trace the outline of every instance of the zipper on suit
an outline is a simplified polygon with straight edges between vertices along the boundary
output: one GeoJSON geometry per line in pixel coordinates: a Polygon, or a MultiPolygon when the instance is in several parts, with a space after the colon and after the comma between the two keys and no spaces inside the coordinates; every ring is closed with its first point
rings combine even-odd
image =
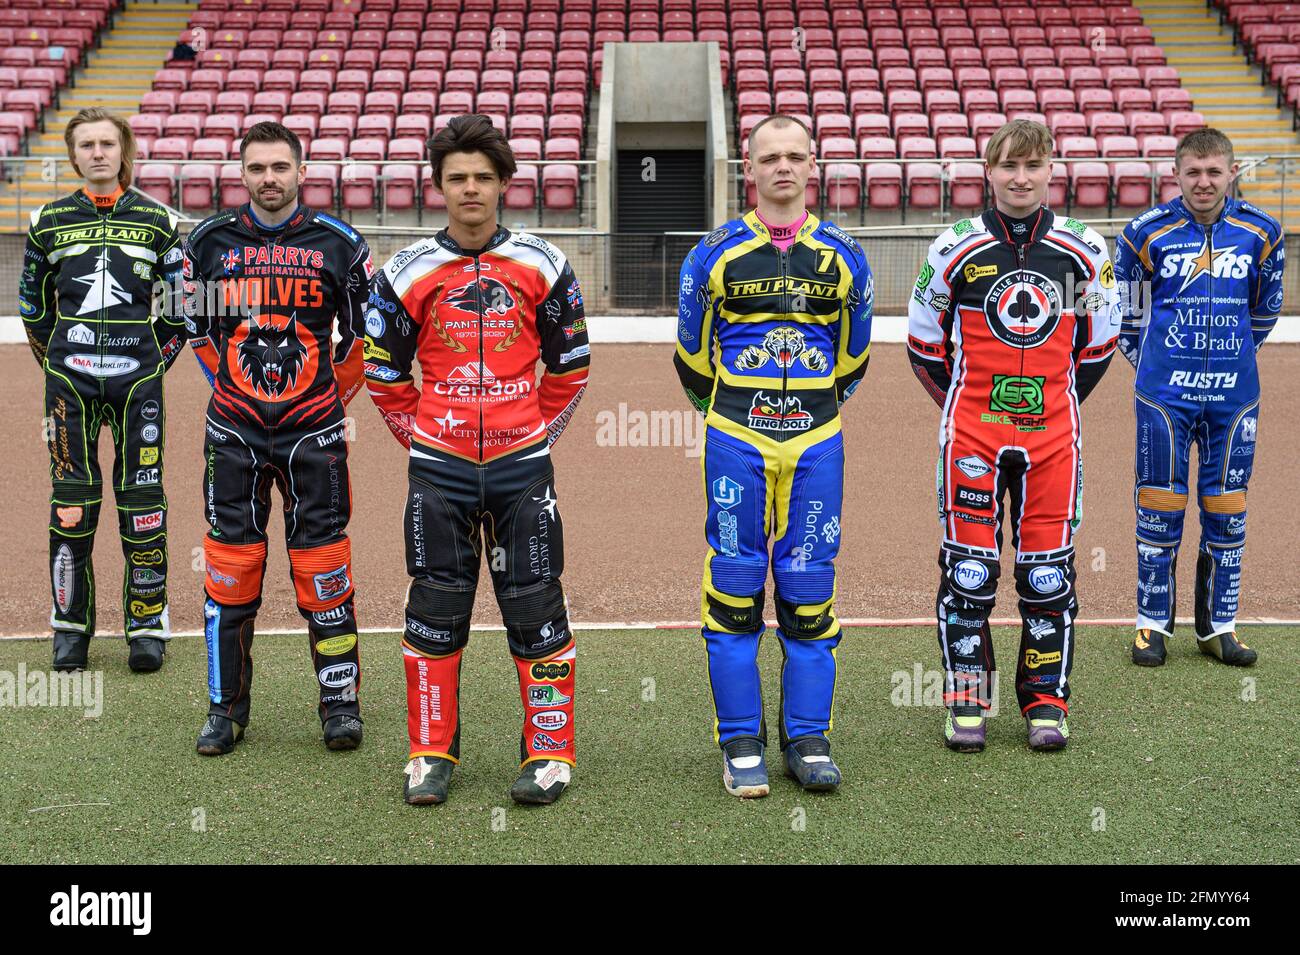
{"type": "MultiPolygon", "coordinates": [[[[1019,244],[1014,245],[1016,256],[1018,269],[1021,273],[1020,280],[1018,287],[1018,296],[1024,294],[1023,289],[1024,279],[1022,274],[1026,271],[1027,259],[1027,243],[1023,245],[1019,244]]],[[[1018,373],[1022,377],[1024,376],[1025,366],[1025,346],[1022,340],[1020,348],[1020,364],[1018,373]]]]}
{"type": "MultiPolygon", "coordinates": [[[[1217,221],[1204,231],[1207,247],[1207,255],[1209,260],[1208,279],[1208,296],[1207,323],[1205,329],[1206,340],[1204,370],[1206,374],[1203,380],[1207,382],[1211,380],[1208,376],[1210,368],[1210,355],[1212,347],[1211,339],[1213,332],[1215,316],[1213,299],[1214,277],[1214,231],[1217,225],[1217,221]]],[[[1226,200],[1224,210],[1226,214],[1226,200]]]]}
{"type": "MultiPolygon", "coordinates": [[[[781,311],[787,321],[791,320],[789,309],[789,299],[787,287],[788,277],[788,251],[783,249],[778,249],[778,253],[780,276],[780,293],[781,311]]],[[[788,390],[789,368],[782,365],[782,381],[780,410],[782,426],[781,430],[782,440],[786,438],[785,424],[788,402],[788,390]]]]}
{"type": "Polygon", "coordinates": [[[478,325],[479,349],[478,355],[479,389],[477,404],[479,421],[477,438],[479,463],[482,464],[484,459],[483,450],[483,406],[485,397],[484,390],[485,385],[484,370],[483,303],[483,289],[481,283],[481,265],[479,256],[475,254],[474,259],[476,278],[475,284],[478,325]]]}

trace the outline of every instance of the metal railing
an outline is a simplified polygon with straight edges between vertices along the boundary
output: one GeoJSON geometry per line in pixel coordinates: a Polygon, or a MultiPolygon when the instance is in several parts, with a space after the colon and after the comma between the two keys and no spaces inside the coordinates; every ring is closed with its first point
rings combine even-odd
{"type": "MultiPolygon", "coordinates": [[[[393,160],[369,161],[348,159],[307,161],[309,178],[313,168],[338,167],[331,203],[320,207],[358,227],[424,228],[446,223],[443,208],[425,201],[429,166],[422,160],[393,160]],[[400,181],[385,174],[387,169],[398,166],[416,169],[415,195],[410,210],[387,209],[387,184],[400,181]],[[347,207],[343,187],[358,182],[357,170],[368,167],[376,172],[373,202],[360,208],[347,207]]],[[[538,167],[535,202],[528,208],[503,207],[500,211],[502,222],[523,228],[580,227],[595,223],[595,162],[591,160],[518,160],[516,165],[538,167]],[[579,174],[574,208],[565,210],[547,208],[543,196],[542,167],[562,165],[575,166],[579,174]]],[[[136,159],[134,174],[136,186],[174,211],[188,228],[221,208],[222,172],[238,171],[239,160],[199,159],[148,159],[136,159]],[[186,206],[186,183],[205,182],[214,173],[212,203],[204,207],[186,206]],[[149,179],[141,174],[150,166],[166,166],[174,171],[169,183],[152,190],[149,179]],[[196,175],[197,167],[203,167],[204,173],[196,175]]],[[[66,157],[0,157],[0,201],[12,197],[16,204],[11,218],[0,206],[0,229],[26,230],[27,214],[38,205],[60,197],[80,187],[82,182],[66,157]]]]}

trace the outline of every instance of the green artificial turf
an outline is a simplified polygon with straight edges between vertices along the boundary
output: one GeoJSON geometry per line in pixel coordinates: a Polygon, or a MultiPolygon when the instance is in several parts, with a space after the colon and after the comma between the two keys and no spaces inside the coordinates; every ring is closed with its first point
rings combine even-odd
{"type": "MultiPolygon", "coordinates": [[[[1262,654],[1257,667],[1239,671],[1200,655],[1187,634],[1176,638],[1164,669],[1136,669],[1127,660],[1131,630],[1095,628],[1081,631],[1074,674],[1070,748],[1057,754],[1031,754],[1009,685],[982,755],[951,754],[940,742],[941,709],[905,704],[915,663],[933,672],[939,653],[930,629],[852,630],[842,642],[833,745],[846,783],[833,795],[802,794],[783,774],[775,744],[767,753],[773,793],[766,799],[741,802],[722,790],[702,644],[693,632],[581,632],[578,671],[579,764],[571,790],[552,808],[516,808],[506,795],[517,769],[520,702],[502,634],[476,633],[464,660],[461,758],[447,805],[409,808],[400,799],[406,750],[404,689],[397,635],[363,635],[365,744],[358,752],[328,753],[320,741],[306,636],[257,638],[252,725],[236,753],[220,758],[198,757],[192,745],[207,708],[203,641],[192,637],[174,640],[162,673],[129,674],[122,641],[95,641],[90,665],[103,671],[103,713],[95,719],[72,707],[0,707],[0,862],[429,863],[469,862],[1069,862],[1210,863],[1300,862],[1296,673],[1300,671],[1300,632],[1254,627],[1243,634],[1262,654]]],[[[0,677],[49,667],[49,642],[0,642],[0,677]]],[[[770,723],[775,736],[779,648],[770,634],[761,648],[770,723]]],[[[1013,661],[1018,632],[995,634],[1002,661],[1013,661]]]]}

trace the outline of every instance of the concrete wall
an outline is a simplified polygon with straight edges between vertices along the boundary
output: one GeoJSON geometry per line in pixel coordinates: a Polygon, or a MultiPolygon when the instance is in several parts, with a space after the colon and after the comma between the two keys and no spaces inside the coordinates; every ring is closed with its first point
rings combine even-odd
{"type": "Polygon", "coordinates": [[[608,44],[604,46],[597,135],[597,169],[596,222],[598,231],[611,232],[617,200],[615,162],[619,149],[701,149],[705,151],[709,193],[706,202],[716,223],[726,220],[726,189],[727,135],[720,63],[717,43],[608,44]]]}

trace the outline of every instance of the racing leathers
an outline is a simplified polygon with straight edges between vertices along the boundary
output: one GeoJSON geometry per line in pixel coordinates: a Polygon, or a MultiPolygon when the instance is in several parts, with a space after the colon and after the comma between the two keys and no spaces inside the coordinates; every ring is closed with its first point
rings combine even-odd
{"type": "Polygon", "coordinates": [[[465,250],[444,230],[396,253],[375,278],[365,322],[366,378],[371,397],[398,441],[410,449],[405,527],[407,571],[412,578],[406,606],[403,650],[407,682],[410,755],[459,760],[459,676],[484,549],[518,677],[524,712],[520,764],[542,761],[574,762],[575,648],[562,587],[563,537],[549,447],[565,429],[585,389],[590,358],[581,291],[565,255],[541,237],[499,228],[482,249],[465,250]],[[421,387],[412,378],[412,364],[419,358],[421,387]],[[546,368],[538,382],[537,361],[546,368]]]}
{"type": "Polygon", "coordinates": [[[353,600],[354,572],[346,530],[352,504],[347,462],[350,423],[343,408],[360,388],[364,315],[373,264],[366,241],[346,223],[301,205],[285,224],[272,228],[259,223],[249,205],[211,216],[192,231],[186,245],[186,301],[193,316],[195,353],[214,390],[206,413],[204,503],[210,529],[205,540],[205,613],[210,711],[245,727],[249,718],[254,622],[261,600],[272,484],[283,496],[287,546],[299,611],[307,622],[311,656],[319,684],[319,712],[322,722],[336,715],[359,716],[360,663],[353,600]],[[332,343],[336,319],[340,340],[332,343]]]}
{"type": "Polygon", "coordinates": [[[1180,197],[1136,217],[1117,241],[1116,265],[1125,310],[1119,348],[1136,368],[1136,531],[1138,556],[1137,627],[1172,635],[1175,617],[1175,567],[1188,495],[1189,448],[1197,443],[1201,534],[1195,581],[1195,630],[1202,639],[1235,630],[1246,522],[1246,493],[1256,446],[1260,389],[1255,355],[1275,323],[1283,304],[1284,238],[1277,221],[1248,202],[1228,197],[1220,217],[1211,225],[1199,225],[1180,197]]]}
{"type": "Polygon", "coordinates": [[[163,375],[183,349],[186,335],[183,319],[167,289],[175,289],[183,260],[174,215],[142,194],[123,190],[97,201],[81,189],[32,212],[19,287],[19,307],[32,351],[45,373],[45,434],[50,452],[53,489],[49,527],[53,630],[94,636],[96,625],[92,549],[104,493],[97,449],[100,429],[109,426],[116,454],[112,482],[124,555],[123,608],[126,637],[170,638],[167,592],[166,498],[163,490],[164,408],[163,375]]]}
{"type": "Polygon", "coordinates": [[[1081,517],[1082,471],[1079,405],[1099,381],[1111,359],[1120,327],[1116,281],[1104,240],[1091,228],[1042,208],[1023,220],[1008,219],[995,209],[956,223],[932,243],[910,299],[908,353],[914,372],[943,411],[939,427],[938,508],[944,535],[938,560],[942,571],[936,607],[939,640],[946,673],[944,703],[950,706],[992,706],[990,675],[995,668],[988,619],[996,598],[1003,522],[1010,520],[1022,631],[1015,687],[1022,712],[1042,703],[1067,711],[1076,612],[1073,536],[1081,517]]]}
{"type": "Polygon", "coordinates": [[[703,482],[708,507],[701,615],[716,716],[715,741],[722,745],[742,737],[768,740],[756,653],[765,628],[763,609],[769,562],[774,580],[778,638],[784,652],[779,736],[782,749],[795,738],[826,735],[831,727],[840,625],[834,614],[834,560],[840,544],[844,457],[839,409],[864,376],[869,356],[873,295],[872,274],[859,243],[835,226],[808,214],[787,249],[780,248],[755,210],[706,235],[687,256],[680,271],[679,316],[675,366],[689,400],[705,415],[703,482]]]}

